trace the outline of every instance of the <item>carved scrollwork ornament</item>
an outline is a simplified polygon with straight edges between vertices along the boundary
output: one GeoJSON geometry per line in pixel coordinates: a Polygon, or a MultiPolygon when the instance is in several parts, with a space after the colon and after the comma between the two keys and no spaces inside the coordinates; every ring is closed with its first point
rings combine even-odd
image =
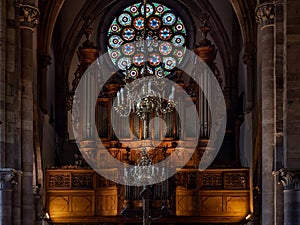
{"type": "Polygon", "coordinates": [[[286,190],[300,190],[300,171],[293,170],[281,169],[281,170],[273,172],[273,175],[278,177],[278,183],[283,185],[285,191],[286,190]]]}
{"type": "Polygon", "coordinates": [[[33,32],[33,28],[39,23],[40,12],[38,8],[31,5],[18,3],[17,2],[16,7],[19,8],[19,14],[20,28],[32,30],[33,32]]]}
{"type": "Polygon", "coordinates": [[[265,3],[258,6],[255,11],[256,11],[256,21],[261,25],[261,29],[263,29],[268,26],[272,26],[274,25],[275,13],[275,5],[272,3],[265,3]]]}
{"type": "Polygon", "coordinates": [[[8,168],[0,168],[0,190],[9,190],[13,188],[13,185],[17,184],[17,180],[18,176],[22,175],[22,172],[14,169],[8,168]]]}

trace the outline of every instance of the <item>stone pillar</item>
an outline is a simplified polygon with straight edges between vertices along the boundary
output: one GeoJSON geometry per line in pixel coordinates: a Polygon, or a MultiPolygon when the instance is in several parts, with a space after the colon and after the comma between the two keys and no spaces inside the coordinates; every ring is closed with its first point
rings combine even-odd
{"type": "Polygon", "coordinates": [[[13,185],[17,183],[17,177],[19,173],[19,172],[13,169],[7,168],[1,168],[0,171],[0,225],[7,225],[12,224],[12,216],[13,218],[12,211],[12,191],[13,185]]]}
{"type": "Polygon", "coordinates": [[[256,12],[257,21],[260,25],[261,39],[260,45],[262,54],[261,71],[262,95],[262,225],[274,225],[274,182],[272,174],[274,161],[275,129],[275,121],[274,90],[275,86],[274,71],[274,5],[272,1],[266,1],[262,4],[258,5],[256,12]]]}
{"type": "Polygon", "coordinates": [[[6,127],[5,120],[6,114],[5,110],[6,96],[6,46],[6,29],[7,31],[6,24],[6,19],[7,21],[6,12],[6,0],[1,0],[0,3],[0,124],[1,122],[0,129],[0,149],[1,147],[0,156],[0,167],[5,166],[5,155],[6,151],[5,147],[6,139],[6,127]]]}
{"type": "MultiPolygon", "coordinates": [[[[284,88],[283,80],[284,56],[283,58],[284,40],[284,28],[283,24],[284,20],[283,17],[284,7],[283,0],[275,0],[274,13],[275,13],[274,30],[275,36],[274,41],[275,49],[275,53],[274,57],[275,61],[275,83],[276,87],[275,96],[276,101],[275,103],[276,123],[276,127],[274,159],[274,170],[277,171],[283,167],[283,151],[284,147],[283,134],[283,86],[284,88]]],[[[275,179],[274,184],[274,198],[275,210],[274,225],[283,225],[283,188],[275,179]]]]}
{"type": "Polygon", "coordinates": [[[22,167],[23,173],[21,185],[21,200],[22,204],[21,209],[22,225],[32,225],[33,221],[33,193],[32,189],[33,183],[33,147],[34,149],[33,140],[33,73],[34,69],[33,64],[33,31],[35,26],[38,22],[39,14],[39,10],[34,5],[34,1],[26,0],[28,1],[21,4],[20,2],[17,6],[19,12],[21,43],[21,93],[22,91],[21,100],[21,129],[22,167]]]}
{"type": "Polygon", "coordinates": [[[299,40],[300,32],[300,23],[299,25],[300,15],[299,11],[300,3],[298,0],[284,0],[283,11],[284,16],[283,23],[284,37],[283,60],[284,64],[283,73],[283,81],[284,85],[283,94],[283,134],[284,138],[283,151],[283,156],[284,160],[283,163],[284,169],[281,169],[279,173],[279,181],[283,184],[284,192],[284,225],[289,225],[300,224],[300,156],[299,146],[300,132],[299,112],[300,108],[299,104],[300,100],[299,82],[300,78],[300,66],[299,62],[300,54],[300,44],[299,40]]]}
{"type": "Polygon", "coordinates": [[[281,169],[278,174],[279,178],[279,182],[283,184],[284,190],[284,225],[296,225],[300,224],[300,171],[281,169]]]}

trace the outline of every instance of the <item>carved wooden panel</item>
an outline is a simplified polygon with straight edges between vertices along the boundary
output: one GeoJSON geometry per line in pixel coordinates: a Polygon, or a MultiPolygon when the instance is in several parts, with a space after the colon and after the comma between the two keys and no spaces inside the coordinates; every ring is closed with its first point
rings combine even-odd
{"type": "Polygon", "coordinates": [[[200,178],[200,188],[207,189],[222,189],[223,185],[223,182],[222,173],[201,173],[200,178]]]}
{"type": "Polygon", "coordinates": [[[176,175],[176,183],[177,187],[188,189],[196,189],[197,187],[198,180],[197,177],[197,172],[195,172],[189,171],[191,172],[185,171],[187,172],[178,172],[176,175]]]}
{"type": "Polygon", "coordinates": [[[63,173],[65,174],[59,173],[53,173],[48,176],[48,182],[47,182],[49,190],[50,189],[71,189],[71,174],[69,173],[63,173]]]}
{"type": "Polygon", "coordinates": [[[181,216],[194,216],[198,214],[198,202],[196,197],[194,196],[197,196],[197,192],[192,190],[178,190],[176,193],[176,215],[181,216]]]}
{"type": "Polygon", "coordinates": [[[72,173],[72,188],[75,189],[93,189],[94,183],[94,174],[92,173],[72,173]]]}
{"type": "Polygon", "coordinates": [[[48,201],[47,199],[49,211],[51,218],[67,217],[80,216],[92,216],[94,213],[94,193],[92,192],[82,192],[73,191],[65,192],[55,191],[55,192],[48,194],[48,201]]]}
{"type": "MultiPolygon", "coordinates": [[[[173,177],[174,187],[168,186],[170,189],[174,188],[175,198],[172,198],[171,210],[176,213],[172,221],[185,221],[184,217],[193,218],[199,222],[208,223],[221,223],[225,221],[228,223],[237,223],[243,220],[250,211],[249,169],[209,169],[200,172],[198,169],[182,169],[173,177]]],[[[83,169],[64,169],[58,170],[47,170],[47,210],[51,216],[51,220],[57,223],[64,222],[80,224],[91,222],[98,223],[112,219],[117,223],[121,222],[124,218],[119,215],[124,205],[124,194],[132,200],[139,199],[140,188],[131,188],[124,190],[114,183],[102,177],[94,171],[83,169]]],[[[159,200],[157,206],[161,206],[160,196],[159,193],[166,188],[161,185],[154,185],[152,188],[153,198],[159,200]]],[[[113,176],[117,175],[117,169],[104,169],[113,176]]],[[[132,202],[139,204],[135,207],[142,207],[140,199],[132,202]]],[[[173,153],[174,157],[178,157],[173,153]]]]}
{"type": "Polygon", "coordinates": [[[248,213],[249,211],[249,196],[226,196],[225,199],[225,208],[226,212],[232,213],[232,214],[234,213],[238,215],[244,215],[248,213]]]}
{"type": "Polygon", "coordinates": [[[94,211],[94,193],[89,193],[91,194],[85,193],[81,193],[83,194],[75,194],[70,196],[71,198],[71,208],[70,215],[72,214],[78,216],[92,216],[94,211]]]}
{"type": "Polygon", "coordinates": [[[49,211],[50,215],[54,217],[56,216],[56,217],[68,215],[70,203],[70,200],[68,195],[59,195],[59,194],[57,195],[48,197],[49,211]]]}
{"type": "Polygon", "coordinates": [[[199,200],[200,202],[200,215],[204,215],[205,214],[206,216],[211,215],[217,215],[222,213],[223,209],[223,200],[222,196],[216,196],[212,195],[214,196],[201,196],[199,200]]]}
{"type": "Polygon", "coordinates": [[[112,189],[110,190],[102,190],[97,192],[96,195],[96,215],[106,216],[110,216],[117,215],[118,213],[118,200],[117,189],[112,189]]]}
{"type": "Polygon", "coordinates": [[[225,173],[224,176],[224,189],[247,189],[248,187],[248,179],[249,181],[248,174],[245,172],[232,172],[228,173],[225,173]]]}

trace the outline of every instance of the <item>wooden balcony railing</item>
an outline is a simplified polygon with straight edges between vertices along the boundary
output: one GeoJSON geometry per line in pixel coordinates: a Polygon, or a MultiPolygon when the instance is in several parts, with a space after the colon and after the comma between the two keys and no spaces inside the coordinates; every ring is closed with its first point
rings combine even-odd
{"type": "MultiPolygon", "coordinates": [[[[239,222],[249,214],[251,204],[249,181],[249,169],[209,169],[201,172],[194,169],[182,169],[175,175],[175,199],[171,205],[172,215],[166,219],[161,219],[159,224],[166,224],[177,221],[188,222],[195,222],[220,223],[225,221],[234,223],[239,222]]],[[[78,223],[101,222],[109,222],[118,223],[125,220],[131,223],[136,223],[139,219],[125,219],[120,213],[124,206],[124,187],[105,179],[92,170],[86,169],[49,169],[46,176],[47,184],[47,209],[53,223],[78,223]]]]}

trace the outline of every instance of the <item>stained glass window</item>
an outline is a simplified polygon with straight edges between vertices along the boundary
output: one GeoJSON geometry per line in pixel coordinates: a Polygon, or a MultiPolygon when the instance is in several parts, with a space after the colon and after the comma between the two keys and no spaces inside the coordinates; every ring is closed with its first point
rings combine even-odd
{"type": "Polygon", "coordinates": [[[134,4],[124,9],[122,13],[113,20],[108,32],[108,52],[112,61],[124,74],[128,75],[133,79],[137,78],[139,74],[143,74],[145,67],[144,63],[147,59],[147,72],[152,75],[155,75],[159,77],[164,77],[170,74],[178,64],[182,62],[186,48],[187,34],[185,26],[181,18],[172,12],[172,10],[164,5],[152,2],[147,4],[146,9],[146,20],[145,22],[144,9],[144,5],[141,3],[134,4]],[[145,39],[147,40],[147,44],[152,42],[155,44],[147,46],[147,55],[140,49],[144,46],[139,46],[138,42],[145,39]]]}

